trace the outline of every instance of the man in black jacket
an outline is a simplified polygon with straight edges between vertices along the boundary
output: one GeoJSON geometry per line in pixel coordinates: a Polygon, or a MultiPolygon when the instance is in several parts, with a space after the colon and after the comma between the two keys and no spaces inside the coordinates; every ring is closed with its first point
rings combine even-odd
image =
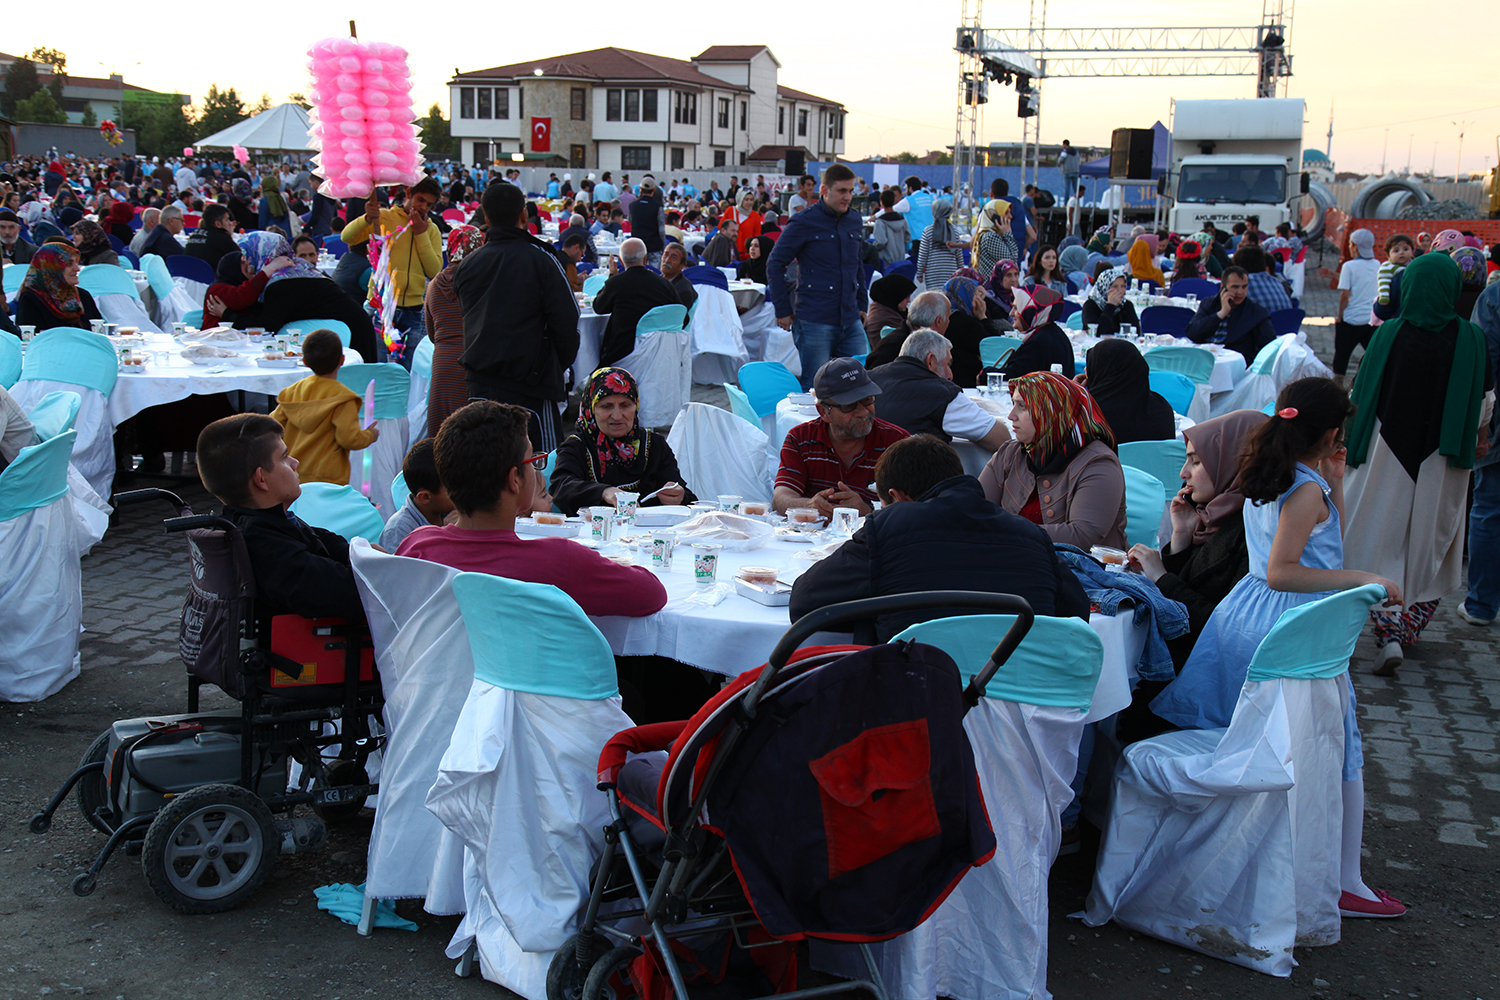
{"type": "MultiPolygon", "coordinates": [[[[934,590],[962,590],[1016,594],[1026,599],[1037,615],[1089,618],[1089,601],[1075,575],[1056,558],[1051,541],[1040,527],[987,501],[978,480],[964,474],[960,459],[951,446],[928,434],[900,440],[887,448],[876,467],[876,484],[885,507],[869,517],[852,538],[829,556],[807,569],[794,583],[788,612],[794,621],[821,607],[862,598],[934,590]]],[[[855,628],[856,643],[885,642],[911,624],[965,612],[939,610],[884,616],[855,628]]]]}
{"type": "Polygon", "coordinates": [[[965,395],[952,380],[952,343],[935,330],[923,329],[912,332],[903,344],[899,356],[893,361],[870,370],[870,377],[882,390],[876,401],[876,417],[903,428],[910,434],[930,434],[944,441],[958,437],[968,439],[992,452],[1011,437],[1006,425],[965,395]]]}
{"type": "Polygon", "coordinates": [[[647,250],[645,242],[632,237],[621,244],[620,255],[625,264],[625,270],[616,274],[613,259],[610,264],[611,275],[593,303],[595,314],[610,314],[610,321],[601,345],[600,366],[610,366],[635,351],[636,328],[642,316],[657,306],[681,304],[678,293],[667,279],[646,268],[647,250]]]}
{"type": "Polygon", "coordinates": [[[1255,359],[1261,349],[1276,338],[1267,308],[1248,297],[1249,279],[1245,269],[1232,264],[1223,273],[1220,293],[1203,302],[1185,328],[1185,336],[1199,344],[1221,344],[1242,354],[1248,364],[1255,359]]]}
{"type": "Polygon", "coordinates": [[[461,357],[470,396],[523,406],[538,416],[532,431],[533,449],[544,452],[557,446],[557,403],[567,399],[566,373],[579,350],[578,305],[555,250],[528,233],[525,197],[518,186],[499,181],[486,189],[481,200],[489,225],[484,246],[467,254],[452,280],[464,317],[464,352],[461,357]]]}
{"type": "Polygon", "coordinates": [[[148,254],[156,254],[164,258],[183,253],[183,246],[176,241],[176,235],[184,229],[183,213],[176,207],[170,205],[160,210],[159,223],[151,229],[143,245],[139,256],[143,257],[148,254]]]}
{"type": "Polygon", "coordinates": [[[16,213],[8,209],[0,209],[0,256],[5,264],[29,264],[37,248],[36,245],[20,237],[21,226],[20,220],[16,213]]]}
{"type": "Polygon", "coordinates": [[[221,259],[226,253],[238,251],[239,247],[231,235],[236,227],[236,220],[227,206],[215,203],[206,207],[197,230],[189,236],[183,253],[205,261],[215,271],[221,259]]]}

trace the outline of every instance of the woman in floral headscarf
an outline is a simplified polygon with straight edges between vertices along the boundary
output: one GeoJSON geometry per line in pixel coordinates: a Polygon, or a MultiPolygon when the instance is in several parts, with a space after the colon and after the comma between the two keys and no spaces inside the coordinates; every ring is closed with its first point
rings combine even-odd
{"type": "Polygon", "coordinates": [[[237,327],[260,326],[274,332],[289,324],[313,320],[337,320],[348,326],[350,333],[349,345],[367,362],[376,361],[374,332],[368,316],[360,304],[351,298],[312,264],[293,255],[290,243],[286,237],[270,232],[252,232],[244,240],[243,251],[250,273],[261,271],[280,258],[289,259],[290,263],[271,274],[256,303],[243,309],[226,308],[221,319],[237,327]]]}
{"type": "Polygon", "coordinates": [[[1094,325],[1096,335],[1102,337],[1114,336],[1118,334],[1122,325],[1138,326],[1139,322],[1133,304],[1126,299],[1130,273],[1128,267],[1115,267],[1103,271],[1095,280],[1089,291],[1089,297],[1082,308],[1082,322],[1085,329],[1094,325]]]}
{"type": "Polygon", "coordinates": [[[91,320],[103,318],[89,292],[77,286],[81,267],[76,249],[64,243],[47,243],[38,248],[32,257],[17,300],[14,319],[17,326],[30,325],[41,331],[56,327],[74,327],[89,330],[91,320]]]}
{"type": "Polygon", "coordinates": [[[1112,432],[1098,406],[1086,390],[1071,379],[1044,370],[1010,380],[1009,386],[1014,405],[1010,417],[1015,439],[1003,443],[978,477],[987,497],[1007,510],[1040,525],[1054,542],[1071,544],[1086,549],[1095,544],[1125,549],[1125,483],[1112,432]]]}
{"type": "Polygon", "coordinates": [[[1059,364],[1066,379],[1074,378],[1075,370],[1073,347],[1068,337],[1052,320],[1064,297],[1049,288],[1035,287],[1028,289],[1022,288],[1015,291],[1015,307],[1011,316],[1017,333],[1023,337],[1023,343],[1011,353],[1004,365],[1004,374],[1011,379],[1033,372],[1048,372],[1053,364],[1059,364]]]}
{"type": "Polygon", "coordinates": [[[458,224],[447,236],[447,265],[427,285],[424,300],[424,319],[426,331],[434,346],[428,402],[427,436],[435,436],[446,418],[469,401],[465,371],[459,361],[464,349],[464,329],[462,311],[452,282],[458,268],[469,253],[483,245],[485,238],[484,231],[472,226],[458,224]]]}
{"type": "Polygon", "coordinates": [[[575,432],[559,446],[549,486],[556,506],[570,516],[589,506],[616,505],[618,490],[632,492],[642,496],[661,490],[647,505],[691,504],[697,499],[684,482],[673,453],[664,436],[641,427],[638,418],[639,387],[633,375],[619,367],[607,367],[595,371],[583,388],[575,432]]]}
{"type": "Polygon", "coordinates": [[[1011,315],[1015,307],[1015,292],[1021,283],[1021,273],[1017,262],[1002,258],[993,268],[986,286],[989,301],[988,314],[991,320],[1003,317],[1006,330],[1013,328],[1011,315]]]}

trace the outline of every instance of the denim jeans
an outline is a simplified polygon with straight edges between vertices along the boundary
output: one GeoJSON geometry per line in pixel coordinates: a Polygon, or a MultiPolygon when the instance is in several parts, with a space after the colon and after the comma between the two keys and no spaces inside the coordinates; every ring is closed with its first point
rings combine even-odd
{"type": "Polygon", "coordinates": [[[801,382],[804,390],[811,389],[816,372],[833,357],[848,357],[867,354],[870,348],[869,339],[860,321],[856,319],[841,327],[831,324],[810,323],[799,319],[794,321],[792,330],[794,342],[799,352],[802,367],[801,382]]]}
{"type": "Polygon", "coordinates": [[[1476,469],[1474,474],[1473,501],[1469,523],[1469,540],[1468,592],[1465,601],[1466,610],[1477,619],[1494,619],[1500,604],[1500,464],[1491,464],[1476,469]]]}
{"type": "MultiPolygon", "coordinates": [[[[396,360],[410,372],[415,350],[425,335],[425,324],[423,306],[415,307],[399,307],[394,311],[393,326],[405,334],[403,354],[396,360]]],[[[377,361],[384,362],[392,360],[387,351],[383,335],[376,340],[377,361]]]]}

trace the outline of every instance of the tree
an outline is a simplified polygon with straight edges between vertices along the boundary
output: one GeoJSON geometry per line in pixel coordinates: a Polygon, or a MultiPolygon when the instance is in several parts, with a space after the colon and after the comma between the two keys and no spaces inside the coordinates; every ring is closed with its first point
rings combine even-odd
{"type": "Polygon", "coordinates": [[[419,130],[419,138],[424,147],[426,158],[433,159],[452,156],[452,140],[449,122],[443,118],[439,103],[433,103],[426,118],[418,120],[419,130]]]}
{"type": "Polygon", "coordinates": [[[287,101],[300,107],[304,110],[311,110],[311,104],[304,94],[300,92],[292,92],[287,95],[287,101]]]}
{"type": "Polygon", "coordinates": [[[258,115],[270,110],[273,106],[272,102],[267,93],[263,93],[261,97],[257,103],[247,109],[249,115],[252,116],[258,115]]]}
{"type": "Polygon", "coordinates": [[[909,151],[904,151],[897,154],[894,158],[896,162],[906,164],[914,164],[918,162],[917,156],[909,151]]]}
{"type": "Polygon", "coordinates": [[[32,96],[40,87],[37,75],[36,64],[29,59],[23,57],[14,60],[5,70],[5,91],[0,96],[0,109],[6,117],[15,118],[18,106],[32,96]]]}
{"type": "Polygon", "coordinates": [[[50,124],[67,124],[67,116],[48,89],[39,89],[30,97],[16,106],[16,120],[23,122],[50,124]]]}
{"type": "Polygon", "coordinates": [[[220,91],[215,83],[210,85],[203,99],[202,111],[197,122],[200,137],[205,137],[216,133],[246,119],[249,115],[242,101],[233,87],[220,91]]]}
{"type": "Polygon", "coordinates": [[[61,106],[64,100],[62,91],[67,82],[66,64],[67,58],[65,54],[55,49],[37,46],[25,55],[35,64],[49,70],[52,75],[50,86],[54,100],[61,106]]]}
{"type": "Polygon", "coordinates": [[[92,102],[85,102],[80,123],[86,126],[97,126],[98,120],[93,109],[92,102]]]}
{"type": "Polygon", "coordinates": [[[164,157],[179,153],[183,148],[192,145],[199,135],[185,108],[180,105],[134,105],[132,109],[131,118],[124,126],[136,132],[136,148],[138,154],[149,157],[155,155],[164,157]]]}

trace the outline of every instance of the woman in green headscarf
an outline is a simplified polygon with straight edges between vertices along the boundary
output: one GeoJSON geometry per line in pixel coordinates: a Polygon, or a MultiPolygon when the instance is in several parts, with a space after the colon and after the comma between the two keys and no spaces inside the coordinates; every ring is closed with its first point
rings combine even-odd
{"type": "Polygon", "coordinates": [[[261,198],[258,213],[259,228],[263,230],[268,229],[273,225],[278,226],[289,239],[293,235],[289,219],[290,210],[280,191],[280,184],[273,169],[264,174],[261,181],[261,198]]]}
{"type": "Polygon", "coordinates": [[[1401,313],[1380,326],[1359,367],[1352,394],[1358,411],[1348,427],[1344,564],[1397,580],[1409,604],[1405,611],[1375,611],[1376,674],[1391,677],[1435,611],[1439,598],[1460,586],[1467,490],[1474,459],[1488,449],[1487,428],[1494,401],[1493,381],[1482,330],[1459,316],[1454,306],[1463,284],[1460,268],[1447,254],[1429,253],[1418,258],[1404,271],[1401,313]]]}

